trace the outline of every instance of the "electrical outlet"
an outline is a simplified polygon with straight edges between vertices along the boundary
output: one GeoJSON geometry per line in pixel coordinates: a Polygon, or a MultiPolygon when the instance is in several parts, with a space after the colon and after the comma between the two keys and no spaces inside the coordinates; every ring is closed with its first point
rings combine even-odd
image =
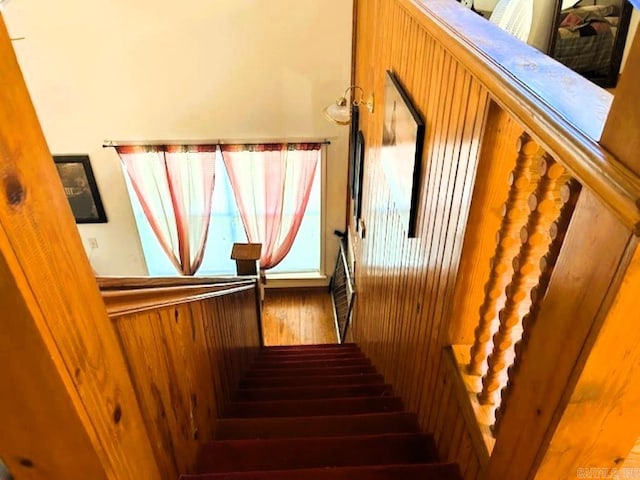
{"type": "Polygon", "coordinates": [[[91,249],[93,250],[98,248],[98,242],[96,238],[88,238],[88,244],[90,248],[91,249]]]}

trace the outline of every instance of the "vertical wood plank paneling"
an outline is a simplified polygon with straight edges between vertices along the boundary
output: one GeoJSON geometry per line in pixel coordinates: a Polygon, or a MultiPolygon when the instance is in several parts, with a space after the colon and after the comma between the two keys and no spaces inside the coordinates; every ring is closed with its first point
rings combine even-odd
{"type": "Polygon", "coordinates": [[[482,477],[480,476],[482,468],[477,458],[474,458],[475,461],[471,461],[467,466],[463,473],[464,480],[475,480],[482,477]]]}
{"type": "Polygon", "coordinates": [[[119,337],[158,463],[164,479],[173,480],[181,473],[193,472],[199,444],[213,438],[216,418],[220,415],[231,391],[259,348],[259,339],[254,289],[241,292],[124,316],[114,319],[114,325],[119,337]]]}
{"type": "MultiPolygon", "coordinates": [[[[0,381],[4,390],[0,397],[0,420],[2,432],[0,436],[0,450],[2,459],[16,478],[36,479],[44,476],[77,480],[88,478],[105,480],[107,476],[98,456],[65,388],[64,381],[61,377],[43,339],[35,326],[26,320],[31,314],[28,304],[19,294],[20,289],[7,258],[0,253],[0,301],[3,311],[1,323],[2,327],[3,344],[0,348],[0,381]],[[33,440],[50,438],[55,435],[56,441],[49,442],[33,440]]],[[[0,227],[0,252],[8,246],[4,230],[0,227]]]]}
{"type": "MultiPolygon", "coordinates": [[[[443,414],[447,404],[448,404],[449,388],[449,378],[446,374],[446,372],[438,372],[438,381],[437,388],[434,389],[432,394],[434,398],[433,404],[436,405],[436,409],[443,414]]],[[[434,439],[435,437],[435,433],[438,429],[438,425],[436,421],[430,431],[434,433],[434,439]]]]}
{"type": "MultiPolygon", "coordinates": [[[[442,81],[444,56],[442,49],[426,36],[425,32],[421,29],[421,34],[428,46],[426,58],[426,62],[432,62],[435,68],[423,73],[422,69],[415,68],[425,80],[418,92],[426,92],[421,99],[421,109],[424,113],[427,124],[426,140],[428,144],[434,136],[434,129],[429,119],[433,117],[437,109],[438,102],[425,102],[424,97],[436,99],[442,81]]],[[[422,352],[428,338],[427,334],[430,324],[425,321],[420,321],[428,307],[423,294],[426,285],[427,277],[422,269],[413,266],[424,261],[426,249],[430,246],[429,242],[423,240],[417,248],[418,252],[417,256],[412,259],[411,269],[417,279],[416,288],[411,297],[417,299],[416,308],[413,314],[419,320],[408,322],[418,326],[411,329],[413,333],[411,346],[413,352],[422,352]]],[[[423,164],[423,169],[421,185],[427,185],[420,191],[420,201],[418,229],[422,229],[426,218],[430,218],[432,198],[425,192],[432,189],[435,181],[435,163],[427,159],[423,164]]],[[[403,383],[409,391],[410,404],[412,409],[418,409],[416,398],[419,393],[412,388],[416,376],[420,375],[422,363],[427,359],[424,355],[420,355],[411,362],[414,367],[407,370],[408,377],[403,377],[403,383]]],[[[418,236],[426,234],[418,232],[418,236]]]]}
{"type": "Polygon", "coordinates": [[[8,467],[17,478],[62,478],[157,479],[159,473],[122,354],[87,258],[67,199],[33,107],[4,23],[0,14],[0,183],[0,271],[2,292],[0,300],[0,330],[3,336],[2,359],[22,341],[10,367],[0,364],[0,384],[3,390],[0,402],[0,449],[8,467]],[[30,394],[21,402],[17,400],[20,391],[30,394]],[[16,372],[19,381],[12,390],[16,372]],[[57,443],[49,451],[48,443],[57,443]]]}
{"type": "MultiPolygon", "coordinates": [[[[467,431],[466,425],[463,421],[462,426],[462,437],[460,441],[459,449],[455,457],[461,472],[466,471],[468,467],[470,462],[475,458],[473,455],[473,447],[471,443],[471,438],[469,438],[469,434],[467,431]]],[[[459,417],[464,418],[462,415],[459,417]]]]}
{"type": "Polygon", "coordinates": [[[363,211],[367,234],[358,247],[356,279],[359,291],[359,303],[354,323],[353,336],[404,398],[407,408],[417,412],[422,428],[435,432],[441,454],[452,460],[462,459],[461,471],[467,479],[475,479],[480,468],[448,378],[448,368],[439,361],[448,335],[448,327],[445,322],[453,294],[457,270],[489,101],[487,92],[425,29],[397,0],[360,0],[357,5],[355,78],[357,84],[376,95],[375,113],[361,115],[360,126],[367,143],[363,211]],[[426,136],[422,161],[418,216],[417,239],[406,239],[406,227],[394,211],[392,198],[381,167],[379,154],[384,114],[384,83],[386,69],[394,71],[426,122],[426,136]]]}
{"type": "Polygon", "coordinates": [[[445,459],[445,450],[448,440],[447,436],[449,427],[447,415],[450,406],[455,403],[455,396],[449,379],[445,377],[443,381],[443,387],[440,406],[438,406],[439,414],[437,421],[432,430],[437,447],[441,458],[445,459]]]}
{"type": "Polygon", "coordinates": [[[444,411],[442,428],[441,441],[442,445],[440,449],[441,453],[441,458],[444,460],[448,459],[454,439],[456,420],[459,416],[459,406],[455,400],[455,393],[453,390],[453,386],[450,387],[449,401],[444,411]]]}
{"type": "MultiPolygon", "coordinates": [[[[434,153],[432,160],[435,164],[436,168],[434,177],[433,190],[426,193],[433,198],[432,216],[423,231],[430,231],[429,247],[426,257],[428,267],[427,272],[427,285],[425,293],[427,297],[428,308],[425,313],[427,318],[431,320],[436,307],[437,300],[435,296],[443,267],[440,253],[443,235],[447,236],[443,229],[443,225],[446,220],[445,209],[447,200],[446,195],[453,158],[445,157],[447,142],[456,140],[453,135],[449,136],[449,129],[451,121],[459,120],[458,113],[452,113],[452,106],[459,103],[460,99],[459,95],[462,88],[461,79],[457,74],[459,65],[446,53],[445,58],[444,88],[439,94],[442,105],[435,120],[434,153]]],[[[426,353],[423,360],[423,367],[426,361],[431,364],[429,368],[425,368],[424,378],[427,389],[418,390],[416,399],[419,403],[420,407],[424,407],[424,394],[433,383],[433,378],[438,368],[435,354],[440,323],[439,321],[431,321],[426,353]]],[[[428,417],[430,408],[421,408],[421,415],[426,421],[428,417]]]]}
{"type": "Polygon", "coordinates": [[[464,431],[466,428],[463,417],[459,413],[456,409],[454,421],[455,426],[453,430],[453,434],[451,444],[446,458],[447,460],[455,462],[460,456],[461,451],[460,450],[464,433],[464,431]]]}
{"type": "MultiPolygon", "coordinates": [[[[408,268],[407,283],[408,281],[408,295],[412,298],[416,298],[417,302],[403,302],[405,306],[402,318],[420,313],[422,305],[418,295],[422,284],[422,277],[417,269],[412,268],[408,268]]],[[[412,356],[411,352],[415,351],[417,343],[416,333],[419,327],[418,322],[409,322],[404,325],[406,332],[403,346],[406,358],[404,365],[413,364],[415,360],[412,356]]],[[[419,26],[416,26],[416,40],[415,55],[411,60],[413,64],[417,63],[418,59],[431,57],[432,51],[432,43],[426,41],[425,31],[419,26]]],[[[425,86],[431,78],[418,69],[413,69],[413,75],[412,82],[418,86],[417,91],[421,92],[425,91],[425,86]]],[[[402,394],[406,399],[407,387],[407,382],[403,381],[406,375],[411,374],[411,369],[396,367],[400,369],[397,379],[404,389],[402,394]]],[[[412,257],[408,262],[409,266],[414,264],[416,257],[419,253],[419,246],[416,245],[417,242],[413,242],[412,257]]],[[[423,169],[428,168],[423,162],[423,169]]],[[[423,172],[422,177],[424,182],[425,176],[423,172]]],[[[427,137],[429,128],[427,124],[427,137]]],[[[415,408],[412,404],[411,408],[415,408]]]]}
{"type": "MultiPolygon", "coordinates": [[[[486,97],[481,92],[477,98],[472,97],[467,117],[462,116],[464,128],[469,127],[467,135],[463,131],[462,138],[463,142],[454,155],[454,161],[458,166],[453,190],[447,193],[449,203],[445,212],[450,221],[447,226],[446,235],[443,239],[442,256],[439,260],[443,266],[438,279],[438,288],[434,296],[437,300],[432,317],[443,319],[447,318],[450,307],[450,299],[453,293],[453,285],[461,248],[462,231],[466,222],[465,211],[455,211],[461,205],[465,205],[465,195],[468,202],[469,198],[466,193],[471,187],[471,177],[467,174],[471,171],[475,172],[475,162],[469,160],[477,158],[477,142],[473,142],[473,136],[480,135],[485,109],[486,97]],[[455,154],[459,155],[456,162],[455,154]],[[479,104],[474,103],[475,99],[479,104]]],[[[438,333],[434,351],[437,362],[441,358],[439,351],[442,344],[447,342],[446,336],[447,330],[442,321],[438,324],[438,333]]],[[[434,385],[435,381],[433,377],[428,385],[434,385]]]]}

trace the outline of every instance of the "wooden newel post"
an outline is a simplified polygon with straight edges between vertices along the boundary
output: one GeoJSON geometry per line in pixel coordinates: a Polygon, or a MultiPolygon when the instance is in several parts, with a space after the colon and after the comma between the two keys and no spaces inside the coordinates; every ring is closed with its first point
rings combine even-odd
{"type": "Polygon", "coordinates": [[[260,271],[259,258],[260,260],[262,244],[257,243],[234,243],[231,254],[231,259],[236,260],[236,271],[238,276],[251,275],[259,275],[260,271]]]}
{"type": "Polygon", "coordinates": [[[262,243],[234,243],[231,254],[231,259],[236,260],[236,272],[238,276],[259,276],[260,280],[256,284],[256,306],[258,314],[258,326],[261,346],[264,346],[264,336],[262,330],[262,305],[264,301],[264,285],[267,281],[263,271],[260,270],[260,264],[259,260],[261,256],[262,243]]]}
{"type": "Polygon", "coordinates": [[[264,289],[263,285],[267,282],[263,271],[260,270],[260,265],[259,261],[261,254],[262,244],[258,243],[234,243],[231,254],[231,259],[236,260],[236,272],[238,276],[260,276],[260,280],[257,287],[258,289],[259,303],[264,302],[264,289]]]}

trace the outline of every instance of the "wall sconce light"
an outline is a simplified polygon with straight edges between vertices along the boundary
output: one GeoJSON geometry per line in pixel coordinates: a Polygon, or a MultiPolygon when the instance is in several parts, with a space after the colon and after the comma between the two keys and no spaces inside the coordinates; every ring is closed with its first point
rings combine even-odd
{"type": "Polygon", "coordinates": [[[336,102],[329,105],[323,109],[323,113],[328,120],[339,125],[348,125],[351,121],[351,106],[360,106],[364,105],[372,114],[374,107],[374,97],[373,92],[365,103],[364,98],[364,92],[362,88],[356,85],[354,85],[349,87],[345,90],[344,95],[338,98],[336,102]],[[353,99],[351,103],[348,102],[347,97],[352,90],[354,91],[353,95],[353,99]]]}

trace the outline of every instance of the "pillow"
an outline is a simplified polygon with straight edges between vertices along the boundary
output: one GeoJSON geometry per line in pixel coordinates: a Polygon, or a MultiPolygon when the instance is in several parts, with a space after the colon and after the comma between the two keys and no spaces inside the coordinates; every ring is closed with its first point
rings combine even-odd
{"type": "Polygon", "coordinates": [[[562,28],[571,28],[579,26],[584,24],[583,18],[579,16],[572,12],[570,12],[563,18],[559,26],[562,28]]]}
{"type": "Polygon", "coordinates": [[[585,16],[591,14],[603,17],[607,16],[618,15],[618,10],[617,6],[613,5],[589,5],[585,6],[581,6],[568,10],[581,16],[585,16]]]}

